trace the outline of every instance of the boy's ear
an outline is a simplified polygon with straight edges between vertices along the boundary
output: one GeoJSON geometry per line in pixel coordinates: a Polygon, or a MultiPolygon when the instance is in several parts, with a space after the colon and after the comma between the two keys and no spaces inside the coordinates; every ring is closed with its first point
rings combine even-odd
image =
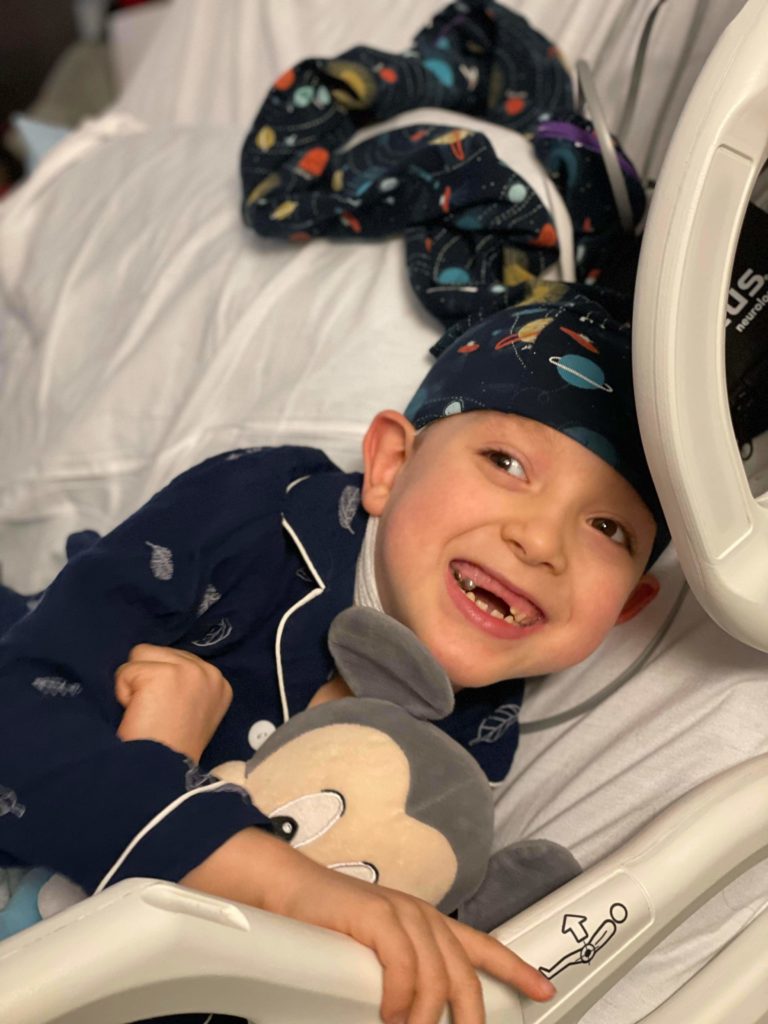
{"type": "Polygon", "coordinates": [[[364,476],[362,492],[362,505],[370,515],[379,516],[384,510],[396,477],[410,454],[416,432],[414,426],[401,414],[393,410],[384,410],[376,415],[368,428],[363,442],[364,476]]]}
{"type": "Polygon", "coordinates": [[[616,622],[621,624],[629,621],[645,608],[656,596],[660,589],[660,583],[653,574],[644,574],[638,582],[623,607],[616,622]]]}

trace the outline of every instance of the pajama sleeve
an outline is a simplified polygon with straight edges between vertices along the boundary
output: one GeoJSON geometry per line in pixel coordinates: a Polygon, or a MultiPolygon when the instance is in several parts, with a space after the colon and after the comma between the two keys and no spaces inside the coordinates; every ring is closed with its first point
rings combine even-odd
{"type": "Polygon", "coordinates": [[[152,741],[123,742],[115,735],[122,711],[114,696],[114,672],[137,642],[171,645],[194,623],[211,578],[224,581],[238,563],[237,553],[251,544],[280,545],[279,503],[295,468],[283,449],[271,449],[246,457],[218,456],[183,474],[119,527],[70,562],[51,585],[37,608],[14,626],[0,642],[0,851],[16,862],[43,865],[66,874],[90,893],[118,863],[110,879],[143,875],[178,881],[237,831],[268,822],[237,787],[206,784],[192,763],[166,746],[152,741]]]}

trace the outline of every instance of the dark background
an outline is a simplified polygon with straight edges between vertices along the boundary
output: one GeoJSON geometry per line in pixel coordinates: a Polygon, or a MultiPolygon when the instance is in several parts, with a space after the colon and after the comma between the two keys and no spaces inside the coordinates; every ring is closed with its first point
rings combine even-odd
{"type": "Polygon", "coordinates": [[[0,33],[0,123],[5,121],[11,111],[25,109],[34,99],[43,80],[56,59],[77,36],[72,10],[71,0],[2,0],[2,29],[0,33]]]}

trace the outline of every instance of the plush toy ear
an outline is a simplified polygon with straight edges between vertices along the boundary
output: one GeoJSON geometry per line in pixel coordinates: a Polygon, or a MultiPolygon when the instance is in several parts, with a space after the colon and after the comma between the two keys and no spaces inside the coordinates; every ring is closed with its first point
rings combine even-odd
{"type": "Polygon", "coordinates": [[[411,630],[384,613],[369,608],[353,607],[342,612],[334,619],[329,632],[329,647],[338,668],[348,686],[358,696],[387,700],[401,707],[416,718],[438,720],[450,714],[454,706],[454,693],[446,673],[411,630]]]}
{"type": "Polygon", "coordinates": [[[481,931],[489,932],[581,873],[582,868],[571,852],[558,844],[543,838],[517,842],[493,854],[490,859],[484,880],[474,895],[459,907],[457,916],[459,920],[481,931]]]}

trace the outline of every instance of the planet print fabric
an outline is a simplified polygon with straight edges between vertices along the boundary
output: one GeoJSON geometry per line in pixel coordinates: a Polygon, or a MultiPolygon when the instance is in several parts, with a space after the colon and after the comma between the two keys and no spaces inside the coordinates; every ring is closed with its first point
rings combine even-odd
{"type": "Polygon", "coordinates": [[[553,282],[540,282],[527,301],[489,316],[462,333],[442,351],[404,412],[418,429],[435,420],[466,412],[489,410],[520,415],[542,423],[572,438],[607,462],[631,484],[652,512],[658,528],[648,565],[654,561],[669,542],[669,532],[645,458],[638,426],[633,394],[629,324],[616,321],[582,286],[553,282]]]}
{"type": "MultiPolygon", "coordinates": [[[[304,242],[318,236],[353,239],[405,234],[409,280],[422,303],[446,329],[431,351],[438,359],[405,412],[417,427],[453,413],[483,409],[512,412],[544,422],[586,446],[623,474],[649,506],[658,526],[651,562],[669,542],[668,531],[646,462],[636,420],[630,360],[631,287],[600,287],[625,240],[593,126],[575,110],[569,78],[555,46],[519,16],[494,1],[462,0],[446,7],[400,56],[360,46],[332,59],[307,59],[283,74],[270,91],[244,143],[241,160],[244,220],[260,234],[304,242]],[[563,197],[574,225],[577,284],[546,281],[539,275],[559,257],[556,230],[538,195],[518,173],[498,159],[485,136],[471,130],[425,124],[387,131],[345,150],[357,129],[419,106],[446,107],[488,119],[529,135],[539,158],[563,197]]],[[[617,143],[618,162],[626,182],[636,225],[645,211],[645,193],[636,172],[617,143]]]]}
{"type": "MultiPolygon", "coordinates": [[[[347,150],[342,149],[358,129],[420,106],[445,107],[488,119],[530,136],[537,153],[566,200],[575,225],[578,280],[598,280],[601,256],[620,232],[614,201],[591,124],[575,112],[569,77],[556,48],[521,17],[495,2],[465,0],[449,5],[417,36],[410,50],[397,55],[360,46],[335,57],[306,59],[280,76],[269,93],[245,141],[241,159],[244,222],[260,234],[303,242],[319,236],[353,239],[404,233],[410,282],[423,305],[447,327],[469,316],[484,316],[515,302],[521,285],[533,280],[559,257],[556,230],[538,195],[516,171],[499,160],[482,132],[425,124],[387,131],[347,150]]],[[[619,154],[637,220],[644,213],[644,192],[630,162],[619,154]]]]}

